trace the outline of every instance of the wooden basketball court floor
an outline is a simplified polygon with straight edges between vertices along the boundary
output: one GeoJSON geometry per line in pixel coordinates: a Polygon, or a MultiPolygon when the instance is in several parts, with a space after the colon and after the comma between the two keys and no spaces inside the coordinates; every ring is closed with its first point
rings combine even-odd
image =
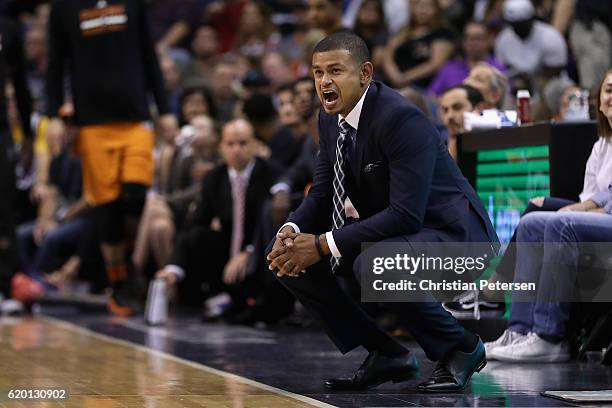
{"type": "Polygon", "coordinates": [[[52,318],[39,317],[35,318],[0,318],[0,407],[34,407],[145,408],[202,407],[294,407],[331,406],[319,401],[266,385],[148,348],[104,335],[52,318]],[[27,389],[68,389],[69,393],[66,399],[59,401],[37,401],[33,399],[9,400],[8,390],[27,389]]]}
{"type": "Polygon", "coordinates": [[[26,318],[0,317],[0,407],[170,408],[179,407],[235,408],[290,407],[359,407],[470,406],[479,407],[502,406],[511,407],[576,406],[540,396],[544,390],[599,390],[612,388],[612,369],[593,362],[573,362],[562,364],[508,364],[491,361],[481,373],[475,375],[470,386],[458,394],[418,394],[416,387],[434,368],[414,341],[406,343],[416,354],[421,366],[420,378],[401,384],[385,384],[373,390],[352,392],[331,392],[322,388],[325,378],[351,373],[363,360],[366,351],[358,349],[342,357],[321,330],[285,327],[254,328],[201,322],[196,315],[175,316],[165,326],[151,327],[144,324],[142,317],[119,319],[104,314],[51,312],[52,317],[39,314],[26,318]],[[6,395],[10,389],[36,389],[69,388],[69,398],[59,401],[9,400],[6,395]]]}

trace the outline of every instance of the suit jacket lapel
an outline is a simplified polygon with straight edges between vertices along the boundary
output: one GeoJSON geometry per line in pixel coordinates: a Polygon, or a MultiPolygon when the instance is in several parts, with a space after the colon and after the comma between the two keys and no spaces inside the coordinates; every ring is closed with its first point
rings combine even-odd
{"type": "Polygon", "coordinates": [[[371,113],[373,110],[376,97],[378,94],[378,83],[372,81],[363,104],[358,126],[358,129],[356,137],[355,156],[351,166],[353,171],[357,189],[360,189],[361,173],[364,151],[366,144],[370,134],[369,129],[371,121],[371,113]]]}

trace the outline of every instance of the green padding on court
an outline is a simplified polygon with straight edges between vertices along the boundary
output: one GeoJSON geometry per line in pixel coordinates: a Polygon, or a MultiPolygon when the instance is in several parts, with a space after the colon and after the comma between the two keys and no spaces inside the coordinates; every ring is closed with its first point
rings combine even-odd
{"type": "Polygon", "coordinates": [[[540,189],[549,188],[549,175],[545,174],[537,174],[533,175],[512,176],[498,177],[479,177],[476,182],[478,191],[483,190],[490,190],[498,188],[496,187],[513,188],[538,188],[540,189]]]}
{"type": "Polygon", "coordinates": [[[519,147],[504,149],[500,149],[480,151],[477,154],[477,158],[478,162],[489,161],[511,160],[522,159],[545,158],[549,157],[549,150],[548,146],[544,145],[542,146],[519,147]]]}
{"type": "Polygon", "coordinates": [[[476,171],[478,176],[497,175],[527,174],[538,173],[549,173],[549,164],[548,160],[534,160],[532,161],[501,162],[493,163],[488,163],[478,164],[476,171]]]}

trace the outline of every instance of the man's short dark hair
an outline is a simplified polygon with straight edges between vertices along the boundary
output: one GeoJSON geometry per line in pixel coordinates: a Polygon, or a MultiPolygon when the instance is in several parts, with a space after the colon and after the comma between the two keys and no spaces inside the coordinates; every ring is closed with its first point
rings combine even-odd
{"type": "Polygon", "coordinates": [[[484,98],[481,92],[477,89],[472,86],[465,84],[459,84],[461,85],[454,86],[444,91],[443,95],[454,90],[460,89],[461,90],[465,90],[469,101],[474,108],[480,103],[484,102],[484,98]]]}
{"type": "Polygon", "coordinates": [[[366,44],[362,38],[350,32],[343,31],[332,34],[319,41],[314,48],[313,53],[316,53],[339,50],[347,50],[353,58],[356,61],[360,64],[370,60],[370,53],[366,44]]]}

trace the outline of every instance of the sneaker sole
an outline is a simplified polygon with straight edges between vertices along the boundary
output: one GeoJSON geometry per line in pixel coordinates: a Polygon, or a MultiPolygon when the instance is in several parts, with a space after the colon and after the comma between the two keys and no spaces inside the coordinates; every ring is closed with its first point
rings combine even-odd
{"type": "Polygon", "coordinates": [[[556,357],[545,356],[524,358],[519,358],[512,356],[507,356],[503,355],[496,355],[495,358],[499,361],[513,363],[563,363],[567,362],[571,360],[571,355],[554,356],[556,357]]]}

